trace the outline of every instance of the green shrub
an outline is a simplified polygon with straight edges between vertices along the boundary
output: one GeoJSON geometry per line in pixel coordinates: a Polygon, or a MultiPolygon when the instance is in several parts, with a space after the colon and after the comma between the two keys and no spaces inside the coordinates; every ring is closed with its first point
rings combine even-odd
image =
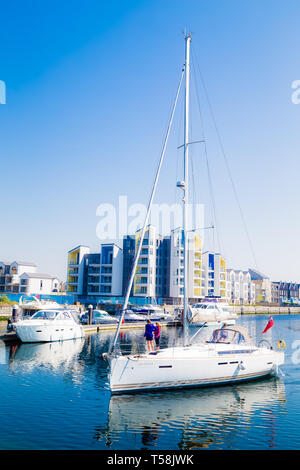
{"type": "Polygon", "coordinates": [[[17,302],[10,301],[6,295],[0,295],[0,305],[3,304],[11,305],[17,302]]]}

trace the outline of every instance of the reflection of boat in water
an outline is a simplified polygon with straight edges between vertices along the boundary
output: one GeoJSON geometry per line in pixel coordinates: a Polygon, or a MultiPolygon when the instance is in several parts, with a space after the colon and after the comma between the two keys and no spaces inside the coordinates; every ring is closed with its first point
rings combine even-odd
{"type": "MultiPolygon", "coordinates": [[[[285,401],[285,390],[284,383],[279,379],[273,378],[259,381],[255,387],[251,384],[240,384],[232,388],[224,387],[213,388],[204,390],[174,390],[171,394],[163,393],[143,393],[131,395],[112,395],[109,404],[108,422],[107,431],[101,435],[111,442],[117,441],[124,431],[136,435],[141,434],[141,440],[148,438],[148,443],[153,445],[154,440],[162,448],[163,440],[168,438],[168,433],[172,434],[173,450],[179,443],[173,441],[177,433],[169,432],[176,429],[182,430],[184,436],[178,436],[184,440],[186,448],[208,447],[214,443],[217,438],[222,438],[222,433],[228,440],[228,433],[239,432],[239,419],[246,419],[251,427],[251,417],[261,410],[269,410],[275,407],[284,406],[285,401]]],[[[265,426],[270,426],[267,421],[265,426]]]]}
{"type": "Polygon", "coordinates": [[[21,344],[11,349],[9,362],[11,367],[21,367],[25,369],[32,369],[39,366],[44,366],[53,368],[57,368],[63,364],[67,365],[73,361],[75,356],[77,356],[82,350],[84,343],[84,339],[77,339],[61,342],[21,344]]]}

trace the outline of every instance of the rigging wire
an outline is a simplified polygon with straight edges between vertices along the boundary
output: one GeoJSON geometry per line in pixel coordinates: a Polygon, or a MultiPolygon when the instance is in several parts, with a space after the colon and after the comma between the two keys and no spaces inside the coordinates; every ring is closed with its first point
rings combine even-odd
{"type": "MultiPolygon", "coordinates": [[[[214,222],[215,233],[213,230],[213,251],[215,251],[215,245],[214,236],[216,231],[218,247],[218,251],[222,253],[222,249],[221,236],[219,226],[217,218],[217,214],[214,194],[211,174],[208,155],[207,148],[206,140],[204,131],[204,127],[201,109],[197,83],[196,74],[193,74],[195,86],[196,95],[201,125],[202,133],[202,138],[204,142],[204,153],[207,172],[210,197],[212,217],[214,222]]],[[[191,49],[192,53],[193,58],[193,49],[191,49]]]]}
{"type": "MultiPolygon", "coordinates": [[[[184,102],[182,98],[181,102],[179,116],[177,134],[177,141],[176,162],[176,181],[180,180],[179,179],[179,158],[180,152],[179,148],[181,144],[182,135],[181,134],[181,130],[183,126],[182,122],[183,120],[183,112],[184,102]]],[[[174,185],[174,192],[175,192],[174,196],[174,200],[177,204],[179,202],[179,198],[178,189],[176,185],[174,185]]]]}
{"type": "Polygon", "coordinates": [[[258,271],[258,266],[253,246],[248,229],[242,208],[239,199],[237,191],[230,168],[226,153],[224,147],[218,127],[211,103],[209,98],[208,93],[200,67],[199,62],[197,58],[196,52],[191,47],[192,54],[195,58],[196,65],[197,65],[202,84],[205,94],[208,105],[212,118],[212,119],[217,136],[221,151],[230,180],[237,205],[238,206],[241,218],[248,241],[249,245],[253,258],[256,268],[258,271]]]}

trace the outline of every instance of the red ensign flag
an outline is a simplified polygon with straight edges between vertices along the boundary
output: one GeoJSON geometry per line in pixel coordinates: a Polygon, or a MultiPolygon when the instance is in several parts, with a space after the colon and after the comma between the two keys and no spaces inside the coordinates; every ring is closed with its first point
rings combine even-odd
{"type": "Polygon", "coordinates": [[[264,333],[274,325],[274,322],[272,317],[271,316],[263,332],[264,333]]]}

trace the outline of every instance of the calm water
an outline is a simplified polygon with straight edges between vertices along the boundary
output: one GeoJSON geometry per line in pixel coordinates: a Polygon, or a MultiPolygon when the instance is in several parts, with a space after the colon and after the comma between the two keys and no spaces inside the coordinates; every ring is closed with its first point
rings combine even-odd
{"type": "MultiPolygon", "coordinates": [[[[264,337],[276,341],[281,338],[286,341],[286,362],[282,369],[285,375],[279,379],[272,378],[241,385],[171,392],[148,393],[111,397],[107,387],[107,374],[106,365],[101,358],[101,353],[107,349],[113,333],[101,333],[88,336],[83,340],[44,344],[23,344],[18,347],[0,345],[0,449],[104,449],[108,450],[135,449],[169,450],[190,449],[300,449],[300,363],[300,352],[297,357],[297,347],[300,351],[300,315],[274,315],[275,325],[264,337]]],[[[239,318],[238,323],[248,327],[252,337],[262,338],[261,332],[267,323],[268,316],[249,316],[239,318]]],[[[144,348],[143,330],[122,333],[122,349],[138,351],[144,348]]],[[[163,328],[162,345],[172,345],[181,334],[180,328],[163,328]]]]}

